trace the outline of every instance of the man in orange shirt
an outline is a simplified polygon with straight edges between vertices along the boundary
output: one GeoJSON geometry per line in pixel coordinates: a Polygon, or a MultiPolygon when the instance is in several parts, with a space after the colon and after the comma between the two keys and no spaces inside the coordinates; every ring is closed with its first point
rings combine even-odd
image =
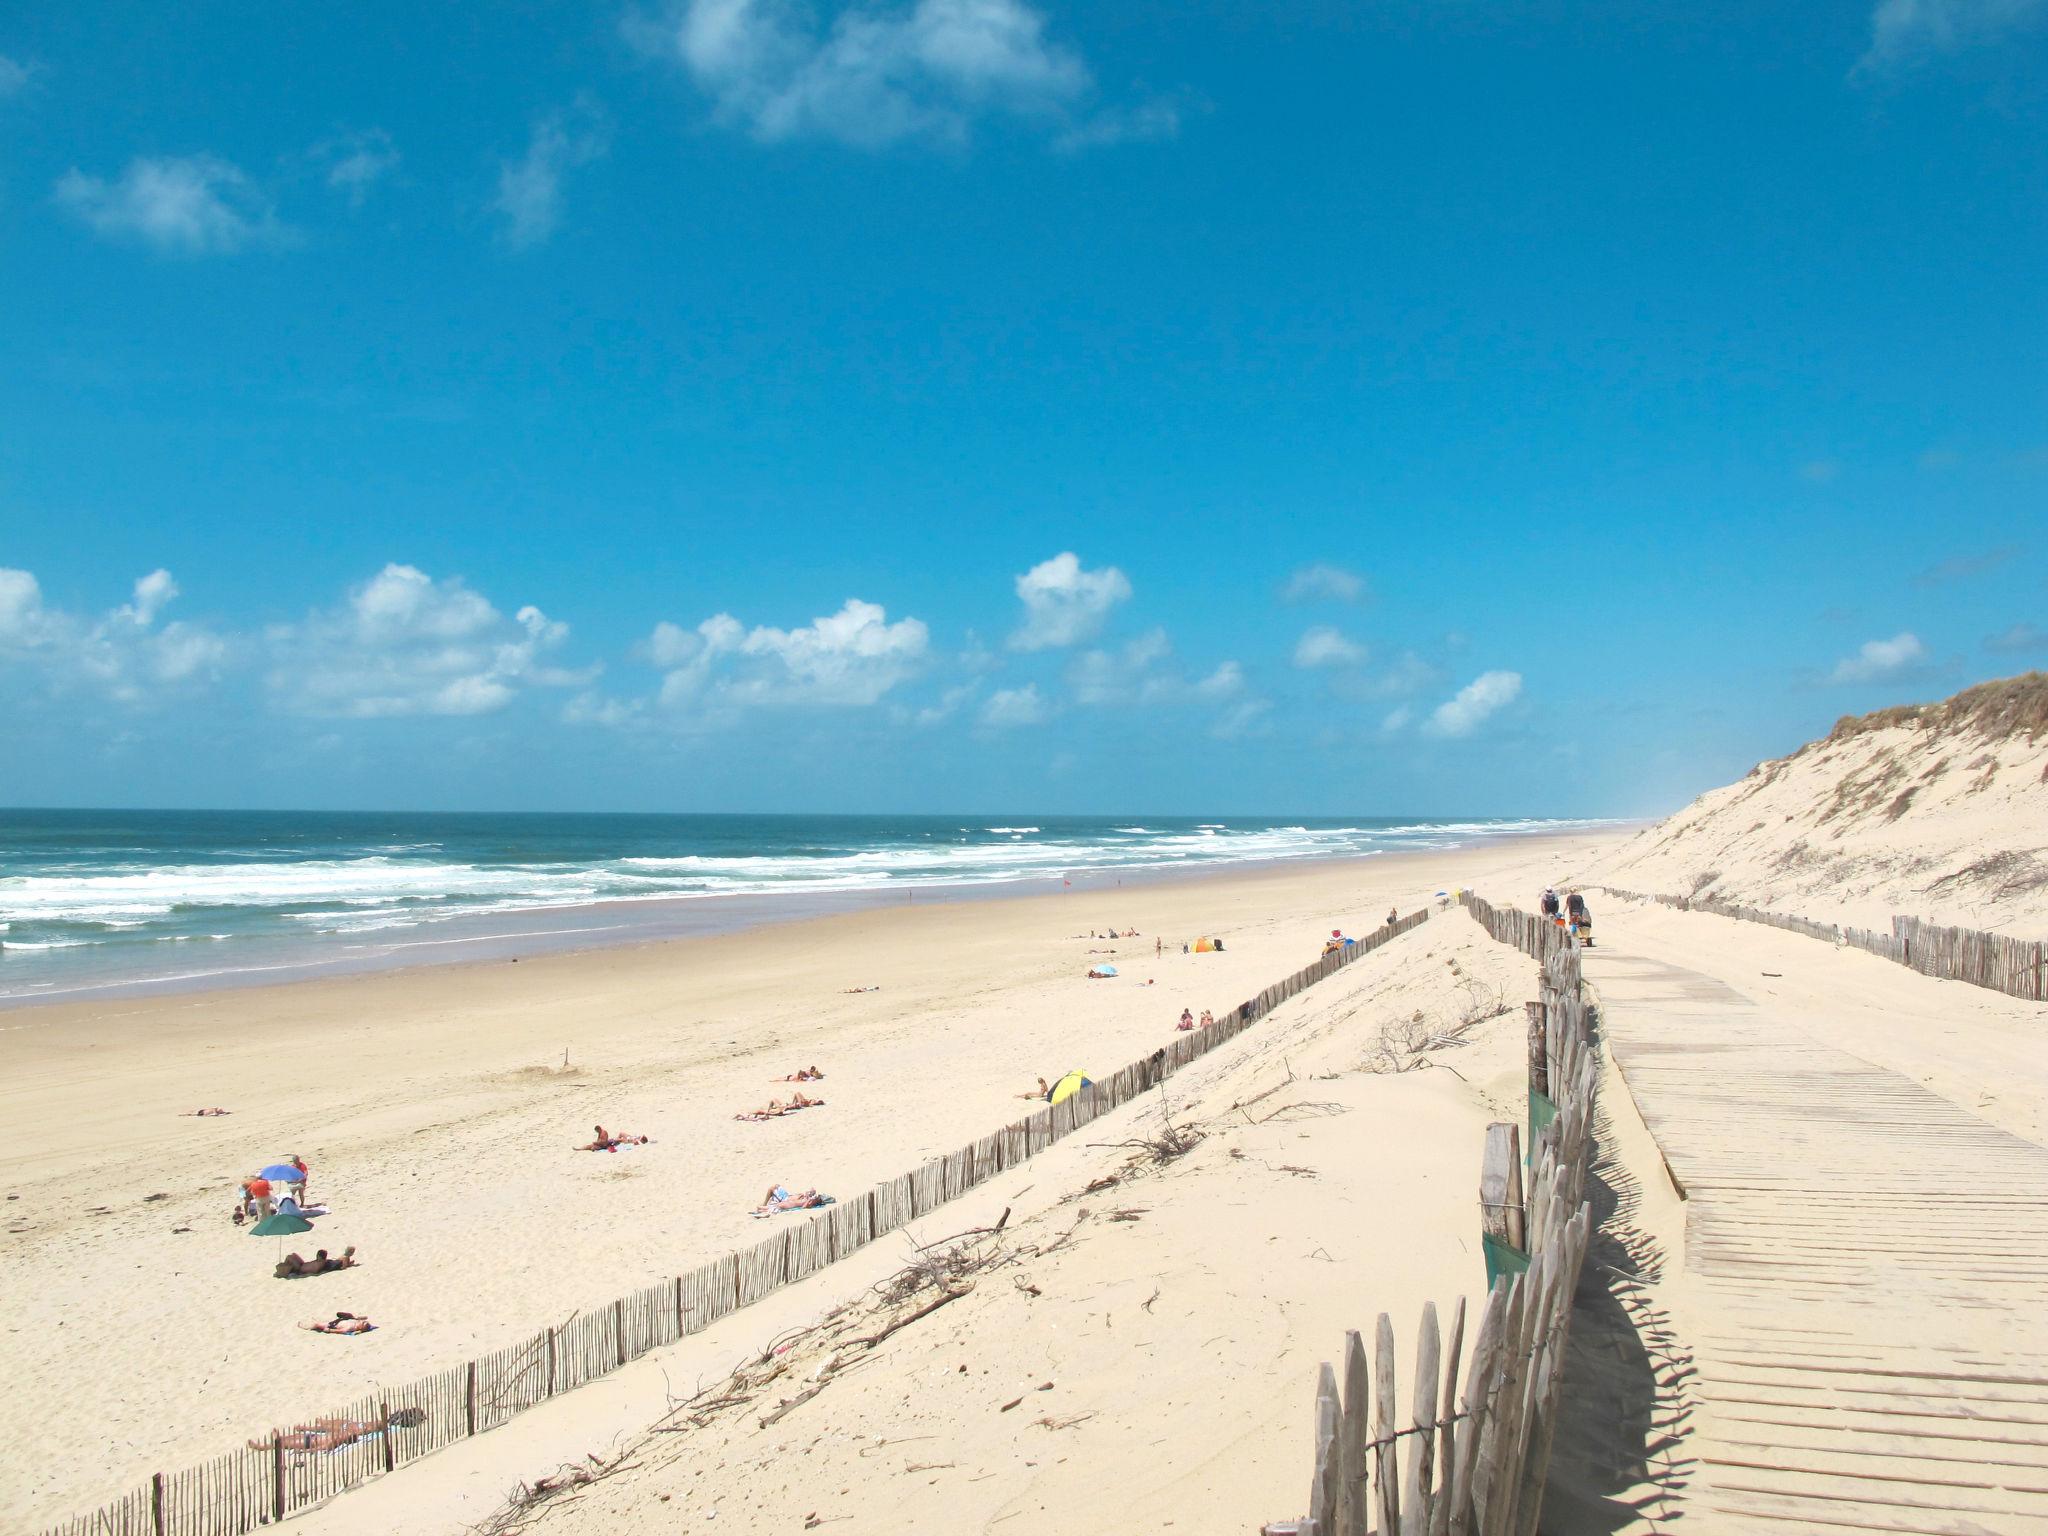
{"type": "Polygon", "coordinates": [[[273,1211],[270,1182],[259,1175],[254,1175],[242,1182],[244,1214],[258,1220],[268,1217],[273,1211]]]}

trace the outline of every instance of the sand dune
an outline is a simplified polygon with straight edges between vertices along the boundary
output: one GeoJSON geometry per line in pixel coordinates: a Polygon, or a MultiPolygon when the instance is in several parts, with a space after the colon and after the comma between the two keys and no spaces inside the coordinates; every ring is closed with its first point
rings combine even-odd
{"type": "Polygon", "coordinates": [[[1826,737],[1758,766],[1737,783],[1715,790],[1577,872],[1580,880],[1657,894],[1704,895],[1882,930],[1895,912],[1985,930],[2037,935],[2048,925],[2048,674],[2032,673],[1966,690],[1946,701],[1843,719],[1826,737]]]}

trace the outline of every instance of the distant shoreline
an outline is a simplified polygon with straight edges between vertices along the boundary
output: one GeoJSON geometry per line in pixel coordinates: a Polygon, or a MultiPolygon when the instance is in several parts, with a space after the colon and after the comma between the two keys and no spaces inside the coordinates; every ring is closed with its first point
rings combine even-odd
{"type": "MultiPolygon", "coordinates": [[[[360,940],[345,934],[310,935],[297,941],[229,939],[222,943],[262,943],[268,952],[244,965],[206,965],[197,959],[209,947],[203,942],[178,946],[195,961],[182,969],[81,979],[40,991],[0,996],[0,1014],[15,1016],[41,1008],[119,999],[282,986],[302,981],[502,961],[552,954],[631,947],[714,936],[832,916],[921,904],[1001,900],[1032,896],[1311,870],[1425,850],[1381,849],[1333,857],[1238,858],[1172,865],[1107,866],[1005,880],[971,880],[896,888],[684,895],[630,899],[604,898],[434,919],[408,929],[403,939],[360,940]]],[[[1632,823],[1586,821],[1474,831],[1429,851],[1446,852],[1501,842],[1626,829],[1632,823]]],[[[6,980],[4,947],[0,947],[0,985],[6,980]]]]}

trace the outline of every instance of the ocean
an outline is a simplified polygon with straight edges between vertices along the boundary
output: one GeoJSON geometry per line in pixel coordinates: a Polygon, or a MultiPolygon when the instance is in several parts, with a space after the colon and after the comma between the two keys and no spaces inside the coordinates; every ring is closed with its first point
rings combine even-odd
{"type": "Polygon", "coordinates": [[[1589,825],[1532,819],[855,816],[0,810],[0,1005],[238,984],[689,935],[884,903],[1094,886],[1248,862],[1352,857],[1589,825]]]}

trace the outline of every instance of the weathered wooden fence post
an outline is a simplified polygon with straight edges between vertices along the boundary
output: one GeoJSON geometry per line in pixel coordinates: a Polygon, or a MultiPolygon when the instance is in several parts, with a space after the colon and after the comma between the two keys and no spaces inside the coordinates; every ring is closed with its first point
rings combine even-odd
{"type": "Polygon", "coordinates": [[[164,1475],[159,1472],[152,1475],[151,1486],[151,1512],[153,1536],[165,1536],[166,1528],[166,1516],[164,1500],[164,1475]]]}
{"type": "Polygon", "coordinates": [[[1546,1007],[1543,1001],[1531,1001],[1525,1004],[1527,1033],[1527,1068],[1528,1086],[1531,1092],[1550,1096],[1550,1085],[1548,1067],[1548,1041],[1546,1007]]]}
{"type": "Polygon", "coordinates": [[[272,1448],[272,1514],[274,1522],[283,1522],[286,1510],[286,1496],[283,1443],[281,1431],[274,1430],[272,1448]]]}
{"type": "Polygon", "coordinates": [[[1314,1429],[1315,1446],[1314,1473],[1311,1489],[1310,1518],[1324,1531],[1334,1531],[1340,1494],[1339,1411],[1335,1377],[1330,1363],[1324,1362],[1319,1370],[1314,1429]]]}
{"type": "Polygon", "coordinates": [[[1483,1230],[1495,1239],[1522,1254],[1527,1252],[1526,1216],[1522,1184],[1522,1163],[1518,1126],[1511,1122],[1496,1122],[1488,1125],[1480,1190],[1483,1230]]]}
{"type": "Polygon", "coordinates": [[[473,1359],[468,1365],[466,1373],[465,1398],[465,1412],[466,1434],[473,1437],[477,1432],[477,1364],[473,1359]]]}

